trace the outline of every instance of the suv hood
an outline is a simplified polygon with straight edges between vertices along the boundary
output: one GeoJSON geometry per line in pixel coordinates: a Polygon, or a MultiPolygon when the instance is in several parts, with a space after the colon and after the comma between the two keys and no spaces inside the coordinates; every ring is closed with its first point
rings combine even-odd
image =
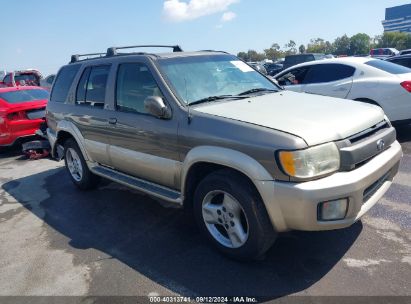
{"type": "Polygon", "coordinates": [[[360,132],[384,120],[384,112],[379,107],[355,101],[310,94],[281,91],[281,92],[268,94],[237,100],[222,101],[214,103],[209,103],[196,106],[194,110],[200,112],[253,124],[278,130],[296,135],[304,139],[309,146],[343,139],[360,132]]]}

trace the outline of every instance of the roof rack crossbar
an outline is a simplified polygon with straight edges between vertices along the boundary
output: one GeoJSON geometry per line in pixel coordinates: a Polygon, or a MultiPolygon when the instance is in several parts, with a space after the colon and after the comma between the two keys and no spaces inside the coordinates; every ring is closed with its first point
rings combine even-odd
{"type": "Polygon", "coordinates": [[[106,57],[107,56],[113,56],[117,55],[117,50],[120,49],[141,48],[148,48],[153,47],[158,48],[156,47],[163,48],[172,48],[173,50],[173,52],[181,52],[183,51],[181,47],[178,45],[134,45],[136,46],[131,46],[115,47],[111,47],[107,49],[106,57]]]}
{"type": "Polygon", "coordinates": [[[71,56],[71,60],[70,63],[72,63],[76,62],[80,60],[80,57],[98,56],[101,57],[106,56],[106,53],[90,53],[88,54],[76,54],[71,56]]]}

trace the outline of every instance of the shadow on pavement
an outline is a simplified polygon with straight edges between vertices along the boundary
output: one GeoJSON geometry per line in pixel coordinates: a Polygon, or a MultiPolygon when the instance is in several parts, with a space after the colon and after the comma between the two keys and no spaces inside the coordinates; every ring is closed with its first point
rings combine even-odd
{"type": "Polygon", "coordinates": [[[400,143],[405,143],[403,142],[411,141],[411,124],[406,124],[408,125],[401,125],[395,126],[395,128],[397,132],[397,138],[400,143]]]}
{"type": "MultiPolygon", "coordinates": [[[[163,208],[155,201],[148,197],[126,189],[116,184],[105,182],[98,190],[83,192],[74,187],[64,169],[60,168],[11,181],[3,185],[3,189],[18,200],[22,205],[40,218],[53,229],[70,239],[69,246],[64,242],[50,240],[52,248],[70,250],[70,246],[79,249],[94,248],[118,260],[154,281],[173,291],[189,296],[222,296],[239,295],[270,299],[304,290],[319,280],[332,269],[348,250],[361,232],[363,225],[359,222],[347,229],[325,232],[295,232],[283,234],[269,251],[265,260],[248,263],[241,263],[230,260],[217,253],[202,238],[190,216],[180,210],[163,208]],[[44,183],[50,197],[42,202],[27,203],[22,199],[29,194],[21,191],[33,191],[44,183]]],[[[77,263],[84,261],[81,251],[76,250],[75,257],[77,263]]]]}

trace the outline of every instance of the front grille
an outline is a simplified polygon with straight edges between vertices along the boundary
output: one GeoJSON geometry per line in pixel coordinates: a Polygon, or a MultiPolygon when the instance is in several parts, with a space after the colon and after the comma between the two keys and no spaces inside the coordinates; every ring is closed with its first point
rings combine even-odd
{"type": "Polygon", "coordinates": [[[363,197],[363,201],[364,203],[368,201],[381,187],[384,183],[384,182],[388,180],[389,176],[390,176],[391,170],[390,170],[375,182],[364,190],[363,197]]]}
{"type": "Polygon", "coordinates": [[[348,171],[356,169],[365,164],[382,152],[389,148],[396,138],[396,134],[395,129],[385,120],[367,129],[358,133],[340,142],[339,146],[341,161],[340,171],[348,171]]]}
{"type": "Polygon", "coordinates": [[[386,129],[384,128],[389,128],[389,126],[388,122],[384,120],[384,121],[381,122],[367,129],[348,138],[348,139],[352,145],[353,144],[361,141],[372,136],[381,130],[386,129]]]}

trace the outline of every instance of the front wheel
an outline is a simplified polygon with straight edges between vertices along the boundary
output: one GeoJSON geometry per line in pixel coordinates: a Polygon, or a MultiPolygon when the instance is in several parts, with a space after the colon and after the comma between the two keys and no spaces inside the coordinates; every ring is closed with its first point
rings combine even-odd
{"type": "Polygon", "coordinates": [[[270,221],[264,205],[259,195],[249,180],[236,172],[228,169],[224,169],[210,174],[203,180],[199,184],[195,192],[194,199],[194,214],[198,225],[201,231],[205,236],[218,250],[232,258],[244,260],[247,259],[255,259],[261,257],[271,246],[275,239],[276,234],[270,221]]]}
{"type": "Polygon", "coordinates": [[[89,169],[78,145],[73,139],[69,139],[65,142],[64,149],[64,155],[66,168],[70,176],[73,183],[82,190],[86,190],[90,189],[95,188],[99,181],[99,177],[93,174],[89,169]]]}

